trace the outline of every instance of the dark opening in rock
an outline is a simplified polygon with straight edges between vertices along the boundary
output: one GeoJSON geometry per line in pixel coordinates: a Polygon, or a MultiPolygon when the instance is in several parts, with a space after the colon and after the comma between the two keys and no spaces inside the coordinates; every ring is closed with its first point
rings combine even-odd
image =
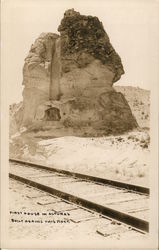
{"type": "Polygon", "coordinates": [[[44,120],[49,121],[59,121],[61,119],[60,110],[57,108],[53,107],[48,109],[45,111],[45,113],[44,120]]]}

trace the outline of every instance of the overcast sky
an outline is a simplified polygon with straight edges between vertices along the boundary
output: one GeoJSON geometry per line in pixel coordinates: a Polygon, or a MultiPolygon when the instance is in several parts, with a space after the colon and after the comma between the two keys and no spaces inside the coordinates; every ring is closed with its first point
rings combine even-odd
{"type": "Polygon", "coordinates": [[[2,0],[2,62],[3,82],[6,86],[6,91],[11,91],[9,103],[21,101],[22,97],[22,71],[24,60],[28,53],[32,43],[43,32],[49,32],[58,33],[57,29],[65,11],[71,7],[82,14],[87,15],[97,16],[103,24],[113,46],[121,58],[124,67],[125,73],[115,85],[125,85],[138,86],[146,89],[150,89],[157,83],[157,79],[159,60],[159,2],[156,0],[108,0],[35,0],[2,0]]]}

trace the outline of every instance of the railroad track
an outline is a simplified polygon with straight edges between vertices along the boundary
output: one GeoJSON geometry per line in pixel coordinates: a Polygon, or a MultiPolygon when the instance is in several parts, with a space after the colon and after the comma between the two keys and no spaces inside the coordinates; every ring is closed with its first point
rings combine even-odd
{"type": "MultiPolygon", "coordinates": [[[[14,159],[10,159],[10,170],[9,177],[15,180],[19,181],[39,190],[43,191],[51,195],[59,198],[77,206],[82,207],[100,215],[101,216],[106,217],[127,225],[143,233],[147,233],[149,230],[149,224],[148,220],[149,214],[149,189],[144,187],[129,184],[91,176],[53,168],[23,161],[14,159]]],[[[73,207],[69,209],[73,209],[73,207]]]]}

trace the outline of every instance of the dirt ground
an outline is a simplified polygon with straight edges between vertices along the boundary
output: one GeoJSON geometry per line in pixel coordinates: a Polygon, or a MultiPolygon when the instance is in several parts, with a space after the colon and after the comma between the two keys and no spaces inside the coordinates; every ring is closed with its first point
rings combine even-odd
{"type": "Polygon", "coordinates": [[[31,134],[19,134],[13,138],[11,138],[10,145],[10,155],[11,157],[42,164],[52,167],[63,169],[95,176],[117,180],[145,186],[149,186],[150,148],[149,147],[150,139],[148,131],[133,131],[120,136],[95,137],[93,138],[85,138],[72,136],[68,136],[48,139],[36,138],[31,134]]]}
{"type": "Polygon", "coordinates": [[[10,179],[9,186],[10,190],[9,195],[9,208],[10,212],[9,223],[9,233],[11,239],[28,240],[34,239],[45,240],[66,240],[73,240],[78,239],[85,240],[102,240],[104,241],[112,239],[116,239],[117,241],[127,239],[143,240],[148,236],[133,230],[130,230],[127,226],[115,224],[109,220],[96,216],[92,219],[84,221],[78,223],[74,223],[71,221],[68,222],[68,219],[73,216],[73,213],[75,212],[75,218],[79,216],[81,212],[71,211],[70,210],[68,215],[60,214],[50,215],[49,212],[53,213],[51,210],[50,205],[43,205],[37,204],[37,199],[31,199],[27,197],[31,194],[33,197],[34,194],[39,195],[35,189],[30,189],[25,185],[18,182],[10,179]],[[105,237],[96,232],[99,230],[104,230],[107,234],[105,237]]]}

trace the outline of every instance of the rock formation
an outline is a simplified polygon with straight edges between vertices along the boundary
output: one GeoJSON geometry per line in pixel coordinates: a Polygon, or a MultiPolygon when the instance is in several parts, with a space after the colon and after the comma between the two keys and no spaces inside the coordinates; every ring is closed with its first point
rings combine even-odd
{"type": "Polygon", "coordinates": [[[23,107],[24,109],[22,123],[23,126],[28,126],[35,123],[37,124],[42,122],[44,126],[47,120],[52,126],[60,124],[61,127],[78,129],[87,128],[93,131],[99,131],[99,134],[119,133],[130,130],[136,127],[137,123],[125,98],[121,93],[115,91],[112,86],[115,81],[119,80],[124,71],[121,60],[119,56],[111,45],[109,38],[102,24],[97,17],[85,16],[71,9],[65,12],[64,16],[58,29],[60,36],[52,33],[42,33],[32,46],[28,55],[25,61],[23,72],[23,83],[24,87],[23,96],[23,107]]]}
{"type": "Polygon", "coordinates": [[[53,53],[55,49],[55,45],[58,35],[50,33],[42,33],[32,46],[26,59],[25,58],[25,63],[23,69],[23,82],[24,88],[23,95],[24,111],[24,115],[23,120],[25,126],[31,123],[35,120],[36,111],[39,106],[49,100],[50,96],[50,79],[52,63],[53,53]]]}

